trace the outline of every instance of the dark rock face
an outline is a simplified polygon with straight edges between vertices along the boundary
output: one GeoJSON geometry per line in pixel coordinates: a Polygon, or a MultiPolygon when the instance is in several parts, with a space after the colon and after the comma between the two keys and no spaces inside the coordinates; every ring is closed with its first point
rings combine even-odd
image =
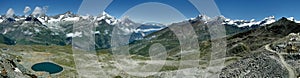
{"type": "Polygon", "coordinates": [[[27,21],[31,21],[36,24],[41,25],[43,25],[41,24],[43,23],[36,18],[32,17],[28,17],[24,20],[27,21]]]}

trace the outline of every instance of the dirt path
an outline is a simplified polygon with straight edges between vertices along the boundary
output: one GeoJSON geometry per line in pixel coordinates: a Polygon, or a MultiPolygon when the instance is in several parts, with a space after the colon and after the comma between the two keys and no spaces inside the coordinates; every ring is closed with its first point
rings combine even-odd
{"type": "Polygon", "coordinates": [[[294,70],[292,70],[291,66],[285,62],[285,60],[283,56],[282,55],[275,51],[270,48],[270,44],[266,44],[268,45],[265,45],[265,49],[271,52],[275,53],[279,56],[280,60],[283,65],[284,66],[285,66],[289,73],[289,78],[296,78],[294,70]]]}

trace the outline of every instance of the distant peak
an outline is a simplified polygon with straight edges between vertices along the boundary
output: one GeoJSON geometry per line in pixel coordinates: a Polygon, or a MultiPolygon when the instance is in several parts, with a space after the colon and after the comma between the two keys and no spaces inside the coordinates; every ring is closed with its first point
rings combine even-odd
{"type": "Polygon", "coordinates": [[[106,12],[104,10],[102,13],[102,16],[112,17],[114,16],[112,16],[106,12]]]}
{"type": "Polygon", "coordinates": [[[127,26],[133,26],[131,25],[138,24],[136,23],[129,18],[129,16],[125,16],[121,18],[119,24],[127,26]]]}
{"type": "Polygon", "coordinates": [[[200,20],[207,21],[212,18],[206,15],[202,14],[198,16],[199,21],[200,20]]]}
{"type": "Polygon", "coordinates": [[[222,15],[218,16],[218,18],[226,19],[226,17],[222,15]]]}
{"type": "Polygon", "coordinates": [[[279,21],[290,21],[288,18],[284,17],[283,17],[278,20],[279,21]]]}
{"type": "Polygon", "coordinates": [[[160,26],[164,26],[166,25],[156,22],[146,22],[148,23],[144,23],[142,24],[147,25],[160,26]]]}
{"type": "Polygon", "coordinates": [[[70,11],[68,11],[63,14],[74,14],[70,11]]]}
{"type": "Polygon", "coordinates": [[[288,20],[296,22],[296,23],[300,23],[300,21],[297,20],[293,17],[288,17],[290,18],[285,18],[288,20]]]}
{"type": "Polygon", "coordinates": [[[288,17],[290,18],[286,18],[291,21],[295,21],[294,17],[288,17]]]}
{"type": "Polygon", "coordinates": [[[267,20],[270,19],[275,19],[275,16],[269,16],[263,19],[267,20]]]}
{"type": "Polygon", "coordinates": [[[123,17],[123,19],[122,17],[121,22],[128,23],[132,23],[133,21],[127,16],[123,17]]]}
{"type": "Polygon", "coordinates": [[[103,11],[102,14],[103,15],[109,15],[107,12],[103,11]]]}
{"type": "Polygon", "coordinates": [[[121,18],[121,22],[122,21],[130,20],[129,17],[130,16],[125,16],[121,18]]]}

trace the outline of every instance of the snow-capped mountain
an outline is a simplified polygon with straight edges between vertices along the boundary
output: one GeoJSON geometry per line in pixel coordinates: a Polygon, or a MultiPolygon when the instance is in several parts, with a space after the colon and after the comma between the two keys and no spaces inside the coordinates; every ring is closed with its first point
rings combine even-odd
{"type": "MultiPolygon", "coordinates": [[[[117,19],[114,17],[105,12],[104,12],[98,16],[93,16],[85,15],[87,16],[81,15],[77,15],[70,12],[69,11],[65,13],[53,16],[48,16],[42,11],[43,9],[39,7],[36,7],[33,13],[27,16],[23,16],[15,18],[10,17],[13,15],[14,15],[14,13],[12,9],[9,9],[8,13],[5,17],[0,17],[0,22],[6,21],[13,22],[17,23],[18,21],[22,25],[30,23],[35,24],[47,26],[47,28],[52,29],[50,30],[56,31],[58,30],[62,32],[65,30],[69,30],[65,28],[71,28],[69,27],[65,27],[63,26],[65,25],[69,25],[68,26],[80,20],[81,19],[95,19],[99,24],[106,23],[113,26],[114,25],[118,23],[127,26],[134,24],[134,22],[129,19],[117,19]],[[6,17],[8,15],[10,16],[8,17],[6,17]]],[[[159,29],[150,29],[150,28],[146,30],[142,29],[129,29],[123,28],[126,33],[137,32],[144,32],[146,33],[156,31],[159,29]],[[149,32],[146,32],[147,31],[149,32]]],[[[66,33],[69,34],[68,37],[72,37],[69,35],[73,33],[66,33]]],[[[99,33],[99,31],[94,31],[97,33],[99,33]]]]}
{"type": "MultiPolygon", "coordinates": [[[[234,20],[227,18],[223,16],[217,16],[220,18],[224,19],[222,24],[226,25],[230,25],[240,27],[245,27],[260,26],[264,26],[268,24],[270,24],[276,21],[275,17],[274,16],[270,16],[263,19],[264,20],[256,21],[255,19],[249,20],[234,20]]],[[[194,18],[188,19],[192,21],[198,21],[196,20],[201,21],[203,21],[205,23],[209,22],[207,21],[213,21],[211,20],[212,18],[213,17],[209,17],[205,15],[200,15],[194,18]]]]}
{"type": "Polygon", "coordinates": [[[140,40],[144,38],[146,36],[157,31],[164,29],[166,26],[162,24],[158,23],[152,22],[141,24],[142,23],[137,23],[131,20],[127,17],[123,17],[125,18],[120,19],[116,26],[117,26],[118,30],[119,28],[118,34],[121,35],[128,35],[126,36],[130,35],[131,36],[129,42],[135,41],[136,40],[140,40]]]}
{"type": "Polygon", "coordinates": [[[72,13],[72,12],[69,11],[63,14],[60,14],[52,17],[48,17],[49,19],[46,18],[45,20],[43,19],[40,20],[43,21],[43,20],[47,23],[55,23],[63,21],[73,21],[74,22],[79,21],[80,16],[79,18],[79,16],[72,13]]]}
{"type": "Polygon", "coordinates": [[[107,23],[111,25],[114,25],[119,21],[114,17],[105,12],[103,12],[98,18],[97,16],[97,21],[103,20],[107,23]]]}
{"type": "Polygon", "coordinates": [[[1,14],[0,16],[0,22],[1,24],[4,20],[3,16],[1,14]]]}
{"type": "MultiPolygon", "coordinates": [[[[25,15],[21,16],[16,16],[13,9],[9,9],[5,15],[0,15],[0,34],[10,37],[12,40],[16,40],[16,44],[47,44],[66,45],[71,43],[72,38],[77,37],[85,37],[83,32],[73,30],[73,25],[84,20],[93,20],[95,24],[95,30],[90,30],[95,33],[97,47],[102,48],[109,48],[110,40],[114,27],[118,28],[121,32],[118,34],[125,35],[131,35],[130,42],[143,39],[152,33],[160,31],[168,27],[168,26],[161,24],[153,22],[147,23],[138,23],[131,20],[127,17],[121,19],[117,19],[105,12],[104,12],[97,16],[82,15],[78,15],[71,12],[68,12],[52,16],[48,16],[41,8],[37,7],[32,14],[25,15]]],[[[227,30],[231,32],[228,33],[236,33],[242,31],[248,30],[253,28],[270,24],[276,21],[274,16],[267,17],[264,19],[259,21],[253,20],[247,21],[249,20],[232,20],[220,15],[218,20],[222,20],[224,25],[225,25],[227,30]]],[[[192,19],[187,20],[191,23],[204,24],[210,21],[214,21],[212,17],[209,17],[205,15],[200,15],[192,19]]],[[[300,23],[292,17],[288,20],[300,23]]]]}
{"type": "Polygon", "coordinates": [[[286,19],[289,19],[287,20],[293,21],[297,23],[300,23],[300,21],[294,19],[294,17],[290,17],[286,19]]]}
{"type": "Polygon", "coordinates": [[[263,26],[276,22],[276,20],[274,16],[272,16],[264,18],[261,22],[260,20],[260,24],[258,25],[263,26]]]}
{"type": "Polygon", "coordinates": [[[210,21],[208,20],[212,18],[205,15],[198,15],[197,17],[189,19],[192,20],[197,20],[206,21],[210,21]]]}
{"type": "Polygon", "coordinates": [[[268,24],[270,24],[276,21],[274,16],[270,16],[268,17],[267,17],[260,21],[255,21],[255,19],[249,20],[251,21],[247,20],[236,20],[226,19],[223,24],[230,25],[234,25],[238,27],[244,27],[259,26],[264,26],[268,24]]]}
{"type": "Polygon", "coordinates": [[[140,40],[144,38],[146,36],[153,33],[161,30],[167,27],[168,26],[162,25],[164,24],[154,23],[147,23],[145,24],[141,24],[139,27],[135,29],[132,35],[131,35],[133,40],[140,40]]]}
{"type": "Polygon", "coordinates": [[[99,48],[110,48],[110,40],[112,32],[114,27],[116,27],[122,31],[121,35],[128,35],[132,34],[129,41],[131,42],[135,40],[143,39],[143,37],[147,35],[160,30],[166,27],[164,25],[156,23],[152,23],[144,24],[136,23],[128,18],[121,19],[117,19],[105,12],[97,16],[83,15],[78,15],[71,12],[67,12],[60,14],[52,16],[48,16],[47,14],[43,12],[41,8],[37,7],[32,14],[20,16],[15,16],[11,11],[8,18],[6,15],[0,17],[0,33],[6,36],[9,36],[12,40],[16,40],[16,44],[41,44],[46,45],[51,44],[62,45],[66,45],[71,44],[72,38],[77,37],[84,37],[86,36],[83,32],[79,31],[74,31],[72,26],[77,23],[81,23],[85,20],[93,20],[95,24],[95,30],[90,30],[95,33],[96,47],[99,48]]]}

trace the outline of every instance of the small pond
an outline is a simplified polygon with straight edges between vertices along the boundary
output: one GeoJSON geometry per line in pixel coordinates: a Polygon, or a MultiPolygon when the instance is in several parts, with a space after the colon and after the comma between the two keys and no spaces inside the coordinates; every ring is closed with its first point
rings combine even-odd
{"type": "Polygon", "coordinates": [[[41,62],[43,63],[38,63],[33,65],[31,68],[31,69],[35,71],[39,71],[50,72],[48,73],[53,74],[61,72],[63,69],[64,68],[56,64],[49,62],[41,62]]]}

